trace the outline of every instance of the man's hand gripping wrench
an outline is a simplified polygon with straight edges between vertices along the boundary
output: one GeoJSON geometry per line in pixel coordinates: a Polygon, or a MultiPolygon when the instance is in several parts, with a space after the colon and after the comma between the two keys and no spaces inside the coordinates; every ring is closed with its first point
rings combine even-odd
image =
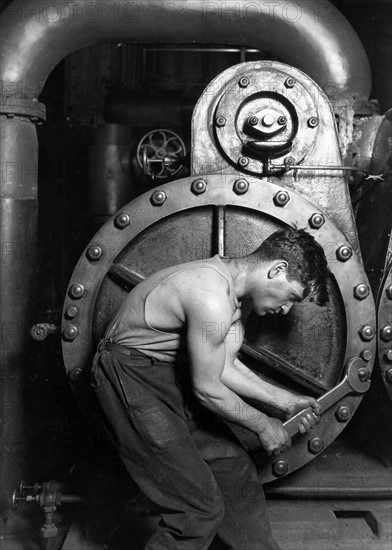
{"type": "MultiPolygon", "coordinates": [[[[321,406],[321,414],[333,406],[343,397],[350,393],[365,393],[369,388],[371,383],[370,378],[370,371],[365,365],[363,360],[358,357],[349,360],[346,367],[345,375],[341,382],[336,386],[323,395],[319,397],[317,401],[321,406]]],[[[291,438],[298,432],[301,424],[301,420],[307,413],[312,412],[313,408],[309,407],[297,413],[297,414],[282,424],[291,438]]]]}

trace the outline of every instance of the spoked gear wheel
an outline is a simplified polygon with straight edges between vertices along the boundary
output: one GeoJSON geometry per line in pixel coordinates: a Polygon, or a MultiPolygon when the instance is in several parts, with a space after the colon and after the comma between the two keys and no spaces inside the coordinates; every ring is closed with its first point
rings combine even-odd
{"type": "Polygon", "coordinates": [[[176,133],[167,129],[154,129],[143,136],[138,145],[136,154],[138,164],[145,176],[149,177],[153,181],[157,180],[162,183],[171,179],[177,175],[183,170],[185,163],[186,151],[186,147],[180,136],[176,133]]]}

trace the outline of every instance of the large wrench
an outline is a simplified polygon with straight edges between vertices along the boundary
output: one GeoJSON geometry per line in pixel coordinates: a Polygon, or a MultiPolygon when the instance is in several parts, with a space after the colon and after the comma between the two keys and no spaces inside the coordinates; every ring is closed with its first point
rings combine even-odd
{"type": "MultiPolygon", "coordinates": [[[[318,398],[318,402],[321,406],[321,414],[333,406],[343,397],[350,393],[365,393],[369,388],[371,383],[370,378],[370,371],[366,366],[363,360],[356,356],[348,361],[344,377],[339,384],[318,398]]],[[[291,438],[298,433],[302,418],[308,413],[314,410],[309,406],[282,424],[291,438]]]]}

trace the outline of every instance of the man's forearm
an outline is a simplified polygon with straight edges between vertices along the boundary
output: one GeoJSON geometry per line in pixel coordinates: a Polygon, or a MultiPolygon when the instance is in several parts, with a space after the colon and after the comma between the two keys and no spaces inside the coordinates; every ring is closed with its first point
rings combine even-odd
{"type": "Polygon", "coordinates": [[[234,391],[222,384],[214,388],[209,388],[208,392],[195,392],[196,397],[204,406],[212,412],[228,421],[241,425],[257,433],[261,432],[266,424],[269,420],[267,416],[242,400],[234,391]]]}
{"type": "Polygon", "coordinates": [[[223,383],[236,394],[253,399],[275,407],[285,412],[292,402],[293,398],[293,394],[285,390],[267,382],[261,379],[236,358],[233,363],[228,363],[224,369],[221,378],[223,383]]]}

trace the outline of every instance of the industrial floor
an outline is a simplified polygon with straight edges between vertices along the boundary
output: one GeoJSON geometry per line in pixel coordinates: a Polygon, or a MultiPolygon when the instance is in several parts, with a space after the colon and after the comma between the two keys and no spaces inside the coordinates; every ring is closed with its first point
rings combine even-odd
{"type": "MultiPolygon", "coordinates": [[[[282,550],[392,550],[392,501],[390,497],[383,499],[377,498],[387,491],[392,492],[392,468],[363,453],[356,453],[353,447],[337,439],[327,450],[305,467],[275,484],[266,485],[269,513],[274,535],[282,550]],[[346,499],[334,498],[343,487],[362,491],[371,488],[373,499],[346,499]],[[282,498],[274,493],[287,489],[294,492],[298,486],[306,498],[282,498]],[[321,498],[320,489],[328,490],[329,498],[321,498]],[[313,493],[317,498],[309,498],[313,493]]],[[[43,514],[37,505],[22,504],[18,511],[3,515],[0,519],[0,549],[6,550],[142,550],[143,544],[157,520],[156,516],[148,513],[139,503],[139,499],[134,497],[117,510],[112,507],[101,516],[89,507],[60,507],[56,518],[59,534],[51,539],[42,539],[40,535],[43,514]],[[99,525],[92,528],[94,521],[99,525]]]]}

